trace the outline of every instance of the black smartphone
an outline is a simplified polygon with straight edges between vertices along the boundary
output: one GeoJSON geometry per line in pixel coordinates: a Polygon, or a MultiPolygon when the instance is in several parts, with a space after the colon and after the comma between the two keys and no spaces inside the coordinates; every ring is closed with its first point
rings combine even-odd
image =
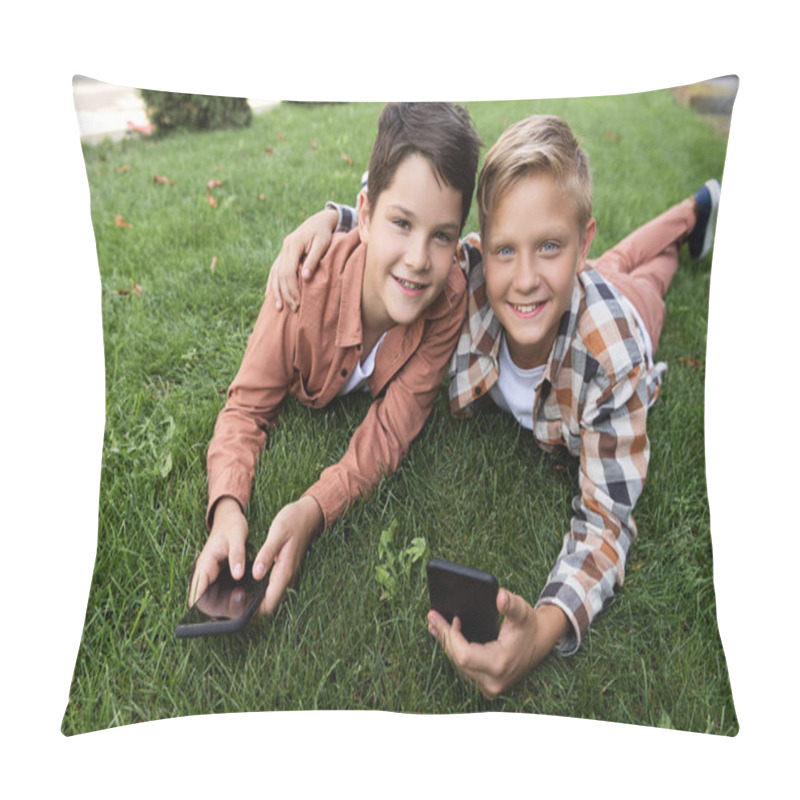
{"type": "Polygon", "coordinates": [[[499,615],[497,610],[496,601],[499,585],[497,579],[490,573],[437,558],[431,558],[427,565],[427,573],[431,607],[451,623],[455,615],[459,618],[463,635],[470,642],[484,643],[496,639],[499,632],[499,615]]]}
{"type": "Polygon", "coordinates": [[[254,579],[252,573],[252,563],[247,562],[243,578],[235,580],[230,572],[229,565],[225,562],[216,581],[207,587],[206,591],[179,621],[176,628],[176,634],[178,638],[209,635],[227,634],[240,630],[254,614],[263,599],[269,580],[269,571],[259,582],[254,579]]]}

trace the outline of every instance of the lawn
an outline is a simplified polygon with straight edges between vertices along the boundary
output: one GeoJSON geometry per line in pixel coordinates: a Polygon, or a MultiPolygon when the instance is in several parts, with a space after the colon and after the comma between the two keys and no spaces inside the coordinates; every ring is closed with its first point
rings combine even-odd
{"type": "MultiPolygon", "coordinates": [[[[595,622],[575,657],[551,656],[524,681],[491,704],[460,679],[426,631],[425,557],[406,565],[400,558],[417,536],[425,539],[428,553],[492,571],[503,585],[535,602],[569,527],[570,502],[577,490],[577,465],[566,456],[548,456],[507,416],[488,410],[472,420],[451,419],[443,388],[429,422],[397,474],[339,520],[308,554],[300,584],[272,620],[260,619],[232,638],[179,640],[174,636],[194,558],[205,541],[205,452],[261,303],[268,270],[285,234],[330,199],[353,203],[371,148],[380,104],[284,104],[255,117],[249,129],[177,135],[84,147],[101,281],[106,373],[106,414],[95,569],[63,730],[68,735],[161,718],[248,710],[369,709],[423,713],[506,711],[589,718],[730,735],[739,730],[717,626],[704,457],[704,382],[710,262],[683,261],[668,296],[668,314],[658,356],[670,365],[659,400],[650,414],[651,468],[636,515],[639,530],[622,591],[595,622]],[[377,578],[379,566],[395,566],[390,587],[377,578]],[[392,535],[386,549],[378,546],[383,531],[392,535]]],[[[598,233],[590,255],[597,255],[632,229],[693,191],[710,176],[722,177],[726,142],[706,121],[664,91],[613,98],[467,104],[487,146],[508,124],[533,112],[565,116],[591,156],[598,233]]],[[[251,554],[256,553],[275,513],[314,481],[323,467],[341,457],[370,400],[351,396],[314,413],[291,401],[262,461],[249,513],[251,554]]],[[[466,230],[478,229],[474,206],[466,230]]]]}

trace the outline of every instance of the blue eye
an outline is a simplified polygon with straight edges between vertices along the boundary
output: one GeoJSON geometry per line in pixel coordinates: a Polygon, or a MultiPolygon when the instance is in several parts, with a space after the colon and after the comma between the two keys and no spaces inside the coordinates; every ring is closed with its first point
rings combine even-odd
{"type": "Polygon", "coordinates": [[[509,257],[512,253],[512,249],[506,245],[501,247],[497,248],[496,252],[498,256],[503,257],[509,257]]]}
{"type": "Polygon", "coordinates": [[[454,238],[449,234],[445,232],[436,232],[435,237],[442,243],[447,244],[451,244],[454,238]]]}
{"type": "Polygon", "coordinates": [[[544,252],[549,254],[558,251],[558,243],[550,241],[544,244],[542,248],[544,252]]]}

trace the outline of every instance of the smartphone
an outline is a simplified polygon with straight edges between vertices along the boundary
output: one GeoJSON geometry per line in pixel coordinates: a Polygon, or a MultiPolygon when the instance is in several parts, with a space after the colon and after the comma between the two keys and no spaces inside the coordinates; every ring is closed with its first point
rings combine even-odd
{"type": "Polygon", "coordinates": [[[241,629],[253,615],[263,599],[269,580],[269,571],[259,582],[254,579],[252,573],[252,563],[247,562],[243,578],[235,581],[226,562],[221,566],[220,574],[215,582],[208,586],[205,592],[179,621],[176,628],[177,638],[234,633],[241,629]]]}
{"type": "Polygon", "coordinates": [[[499,631],[499,616],[496,604],[496,599],[499,586],[497,579],[490,573],[437,558],[431,558],[427,565],[427,573],[431,607],[451,623],[455,615],[459,618],[463,635],[470,642],[485,643],[497,638],[499,631]]]}

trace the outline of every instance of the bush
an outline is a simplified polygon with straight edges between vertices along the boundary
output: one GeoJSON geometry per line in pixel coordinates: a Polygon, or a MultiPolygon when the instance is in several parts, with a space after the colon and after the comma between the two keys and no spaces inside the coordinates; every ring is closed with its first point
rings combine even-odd
{"type": "Polygon", "coordinates": [[[252,119],[252,111],[247,100],[243,98],[224,97],[146,90],[140,90],[150,122],[155,125],[157,133],[164,134],[175,129],[209,130],[227,127],[248,127],[252,119]]]}

